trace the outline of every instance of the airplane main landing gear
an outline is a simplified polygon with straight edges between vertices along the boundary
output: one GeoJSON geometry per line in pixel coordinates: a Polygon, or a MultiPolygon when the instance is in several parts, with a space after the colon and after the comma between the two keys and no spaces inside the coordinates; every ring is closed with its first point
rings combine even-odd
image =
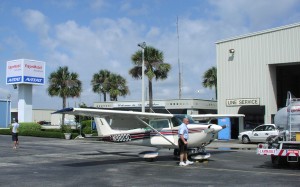
{"type": "MultiPolygon", "coordinates": [[[[211,157],[210,153],[208,153],[206,152],[204,147],[198,147],[200,148],[196,148],[188,149],[188,157],[189,159],[201,161],[202,160],[206,160],[211,157]]],[[[173,156],[174,154],[174,158],[178,158],[180,155],[180,154],[178,149],[174,149],[173,156]]]]}
{"type": "Polygon", "coordinates": [[[156,151],[146,151],[139,153],[139,157],[144,159],[146,161],[152,162],[157,158],[158,154],[158,152],[156,151]]]}

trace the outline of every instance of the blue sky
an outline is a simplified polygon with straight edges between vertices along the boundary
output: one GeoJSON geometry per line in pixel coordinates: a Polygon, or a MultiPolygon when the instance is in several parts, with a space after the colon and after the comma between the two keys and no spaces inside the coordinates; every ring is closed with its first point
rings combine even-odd
{"type": "MultiPolygon", "coordinates": [[[[164,52],[165,62],[172,64],[172,69],[167,80],[163,81],[154,81],[153,86],[154,99],[178,99],[178,61],[177,16],[179,20],[179,57],[182,68],[182,98],[189,98],[210,99],[214,97],[214,90],[203,88],[201,83],[203,74],[209,68],[216,65],[216,49],[215,42],[225,39],[241,35],[290,24],[300,22],[300,5],[299,0],[167,0],[33,0],[1,0],[0,5],[0,76],[0,99],[4,99],[11,93],[13,107],[17,106],[18,97],[17,92],[12,86],[5,84],[5,77],[6,61],[20,59],[32,59],[46,62],[46,80],[51,72],[56,71],[59,66],[68,66],[70,71],[78,73],[83,85],[83,91],[80,98],[68,99],[68,105],[72,107],[79,103],[83,102],[90,106],[101,97],[92,91],[90,84],[93,74],[102,69],[107,69],[122,76],[127,79],[131,94],[125,97],[118,97],[120,101],[126,100],[131,101],[141,100],[141,81],[132,79],[127,72],[132,68],[131,55],[138,50],[137,44],[144,41],[150,45],[164,52]]],[[[33,108],[59,109],[63,106],[60,98],[47,96],[47,83],[43,86],[33,86],[33,108]]]]}

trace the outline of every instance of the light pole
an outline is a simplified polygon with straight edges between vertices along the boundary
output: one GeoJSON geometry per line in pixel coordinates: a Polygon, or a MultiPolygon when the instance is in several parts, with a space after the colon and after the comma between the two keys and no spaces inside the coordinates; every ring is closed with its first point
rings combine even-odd
{"type": "Polygon", "coordinates": [[[8,94],[7,97],[7,103],[6,116],[6,127],[8,127],[8,117],[10,117],[9,112],[9,103],[11,96],[11,94],[8,94]]]}
{"type": "Polygon", "coordinates": [[[146,42],[141,42],[143,43],[139,43],[138,46],[142,48],[142,112],[145,112],[145,100],[144,96],[145,98],[144,93],[144,73],[145,69],[144,64],[144,51],[146,47],[146,42]]]}

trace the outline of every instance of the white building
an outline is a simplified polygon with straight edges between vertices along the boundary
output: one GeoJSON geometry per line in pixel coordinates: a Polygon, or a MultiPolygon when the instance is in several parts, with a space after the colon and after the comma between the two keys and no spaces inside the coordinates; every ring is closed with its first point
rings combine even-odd
{"type": "MultiPolygon", "coordinates": [[[[183,114],[198,114],[213,113],[217,113],[217,102],[213,100],[191,99],[173,99],[171,100],[154,100],[153,103],[153,110],[156,112],[164,113],[183,114]]],[[[142,106],[140,101],[109,101],[107,102],[94,102],[94,107],[101,108],[121,109],[141,111],[141,106],[142,106]]],[[[149,103],[149,101],[145,101],[145,107],[146,111],[148,111],[149,103]]]]}
{"type": "MultiPolygon", "coordinates": [[[[32,122],[39,122],[41,121],[50,122],[51,125],[60,125],[62,120],[62,115],[60,114],[51,114],[57,110],[47,109],[33,109],[32,112],[32,122]]],[[[12,108],[11,111],[11,122],[13,122],[13,119],[17,119],[18,117],[18,109],[16,108],[12,108]]],[[[66,114],[65,117],[65,123],[72,122],[76,121],[75,120],[75,116],[66,114]]]]}
{"type": "Polygon", "coordinates": [[[245,114],[245,124],[239,126],[239,132],[245,128],[251,128],[251,125],[255,125],[265,123],[272,123],[274,116],[278,109],[285,106],[287,91],[291,91],[291,93],[297,97],[300,97],[300,23],[285,26],[254,33],[236,37],[216,42],[217,55],[218,87],[218,113],[245,114]]]}
{"type": "MultiPolygon", "coordinates": [[[[191,99],[176,99],[172,100],[167,100],[153,101],[154,108],[153,108],[155,112],[169,113],[186,114],[196,114],[213,113],[217,113],[217,102],[213,100],[191,99]]],[[[33,109],[32,116],[33,122],[45,121],[51,123],[51,125],[61,125],[62,114],[51,114],[57,110],[47,109],[33,109]]],[[[135,101],[108,101],[106,102],[95,102],[93,107],[102,108],[115,109],[134,110],[141,111],[141,102],[135,101]]],[[[11,108],[11,121],[18,118],[18,108],[11,108]]],[[[65,123],[71,123],[75,121],[75,116],[66,114],[65,117],[65,123]]],[[[149,104],[146,100],[146,112],[149,104]]]]}

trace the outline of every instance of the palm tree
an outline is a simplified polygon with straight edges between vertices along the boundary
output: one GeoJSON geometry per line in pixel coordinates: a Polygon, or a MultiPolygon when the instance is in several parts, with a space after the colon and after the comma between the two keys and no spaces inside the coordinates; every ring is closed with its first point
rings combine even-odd
{"type": "MultiPolygon", "coordinates": [[[[153,98],[152,83],[152,79],[155,77],[156,80],[163,80],[167,78],[168,73],[171,69],[171,65],[167,63],[164,63],[164,57],[163,52],[150,46],[147,46],[144,50],[145,75],[148,77],[149,97],[149,105],[150,111],[152,111],[153,105],[153,98]]],[[[135,64],[133,68],[129,70],[129,74],[134,78],[137,79],[141,79],[142,77],[142,50],[139,50],[133,54],[131,58],[133,64],[135,64]]]]}
{"type": "Polygon", "coordinates": [[[202,85],[206,88],[210,88],[215,87],[215,97],[217,101],[217,68],[214,66],[213,66],[204,73],[202,85]]]}
{"type": "Polygon", "coordinates": [[[109,83],[108,79],[111,73],[110,71],[106,70],[100,70],[99,72],[94,74],[92,79],[91,84],[93,87],[93,92],[101,94],[103,94],[104,100],[105,103],[106,101],[106,94],[108,91],[108,87],[109,83]]]}
{"type": "MultiPolygon", "coordinates": [[[[82,84],[77,73],[71,73],[68,71],[68,67],[64,66],[66,67],[59,67],[56,72],[52,72],[48,78],[49,86],[47,90],[49,95],[52,97],[54,96],[58,96],[62,98],[63,102],[63,108],[66,108],[66,102],[67,98],[72,97],[79,97],[82,90],[82,84]]],[[[65,115],[63,113],[62,118],[62,125],[64,125],[64,117],[65,115]]]]}
{"type": "Polygon", "coordinates": [[[111,101],[115,101],[119,100],[116,98],[119,96],[127,96],[125,95],[129,94],[129,90],[127,84],[126,79],[125,79],[120,75],[112,73],[111,73],[108,79],[109,85],[108,91],[110,95],[110,99],[111,101]]]}

